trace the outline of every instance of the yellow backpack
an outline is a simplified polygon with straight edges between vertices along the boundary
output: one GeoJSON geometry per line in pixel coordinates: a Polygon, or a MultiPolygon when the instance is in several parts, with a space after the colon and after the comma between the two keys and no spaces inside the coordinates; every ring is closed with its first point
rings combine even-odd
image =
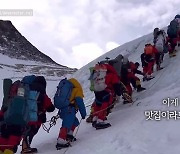
{"type": "Polygon", "coordinates": [[[7,149],[5,149],[3,154],[13,154],[15,153],[11,150],[7,149]]]}

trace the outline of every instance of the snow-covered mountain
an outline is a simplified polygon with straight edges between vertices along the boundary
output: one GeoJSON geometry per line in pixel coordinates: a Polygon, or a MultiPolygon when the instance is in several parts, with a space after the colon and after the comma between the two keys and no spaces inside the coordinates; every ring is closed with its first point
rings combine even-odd
{"type": "Polygon", "coordinates": [[[26,72],[24,71],[34,74],[45,74],[53,76],[61,76],[65,74],[70,74],[76,71],[78,69],[72,69],[65,66],[60,65],[55,62],[49,57],[41,52],[34,46],[23,36],[21,34],[13,25],[10,20],[8,21],[0,20],[0,56],[2,60],[0,62],[0,68],[5,68],[15,70],[13,71],[26,72]]]}
{"type": "MultiPolygon", "coordinates": [[[[47,133],[41,128],[39,132],[35,137],[32,144],[32,147],[38,147],[39,153],[48,154],[111,154],[109,153],[118,154],[170,154],[179,154],[180,148],[180,142],[179,138],[180,134],[179,128],[180,128],[179,118],[180,120],[179,101],[177,101],[177,107],[171,101],[168,107],[168,98],[178,100],[180,97],[180,53],[177,51],[177,57],[169,58],[168,54],[165,55],[163,64],[164,69],[154,73],[155,78],[147,82],[142,82],[142,84],[147,90],[139,93],[135,92],[133,94],[133,98],[135,101],[133,105],[123,105],[121,98],[114,108],[112,113],[108,116],[108,120],[113,126],[103,130],[96,130],[89,124],[82,120],[76,136],[77,142],[72,143],[72,147],[58,151],[55,148],[57,138],[61,124],[61,120],[58,120],[56,125],[50,129],[50,133],[47,133]],[[152,113],[152,117],[148,116],[152,113]]],[[[145,43],[151,43],[153,38],[151,33],[147,35],[125,44],[101,56],[80,69],[71,76],[77,78],[80,82],[82,84],[85,96],[84,101],[87,107],[87,111],[89,115],[89,105],[94,101],[94,94],[89,89],[89,67],[93,66],[97,62],[104,59],[106,57],[114,58],[120,53],[126,56],[133,61],[140,61],[140,55],[143,51],[145,43]]],[[[47,83],[47,92],[52,100],[56,90],[56,87],[61,78],[58,78],[46,75],[47,83]]],[[[4,68],[2,74],[1,72],[0,77],[2,80],[5,76],[10,77],[13,73],[16,74],[17,78],[22,76],[20,72],[12,72],[15,70],[9,70],[8,68],[4,68]]],[[[54,113],[48,114],[48,120],[58,112],[56,110],[54,113]]],[[[49,127],[48,121],[45,125],[49,127]]],[[[21,148],[20,146],[18,152],[20,153],[21,148]]],[[[2,88],[2,81],[0,84],[2,88]]],[[[1,92],[0,96],[3,97],[1,92]]],[[[78,116],[80,120],[79,113],[78,116]]]]}

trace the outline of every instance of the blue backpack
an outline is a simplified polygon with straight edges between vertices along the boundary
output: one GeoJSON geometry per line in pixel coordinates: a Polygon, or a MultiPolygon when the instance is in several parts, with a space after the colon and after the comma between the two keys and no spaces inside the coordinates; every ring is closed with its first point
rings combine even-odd
{"type": "Polygon", "coordinates": [[[36,77],[35,75],[31,75],[23,77],[23,79],[21,81],[22,83],[30,85],[32,84],[36,77]]]}
{"type": "Polygon", "coordinates": [[[73,85],[70,81],[65,78],[66,79],[62,79],[59,83],[57,87],[57,90],[54,97],[54,104],[57,109],[61,109],[65,107],[69,106],[70,102],[70,99],[69,101],[72,92],[73,86],[73,85]]]}
{"type": "Polygon", "coordinates": [[[24,126],[30,121],[36,121],[38,120],[37,113],[38,109],[37,108],[37,99],[39,95],[40,94],[36,91],[34,91],[30,90],[30,88],[29,84],[24,83],[22,79],[21,83],[20,80],[18,85],[17,82],[14,82],[10,91],[10,96],[9,105],[7,111],[5,112],[4,119],[5,123],[9,125],[17,125],[24,126]],[[12,91],[14,92],[11,92],[12,91]]]}
{"type": "Polygon", "coordinates": [[[39,96],[39,92],[31,89],[31,86],[34,81],[36,78],[36,76],[34,75],[31,75],[23,77],[22,81],[20,81],[28,87],[28,94],[27,99],[28,97],[27,101],[29,116],[29,121],[37,121],[38,119],[37,112],[38,114],[38,107],[37,103],[38,104],[37,100],[39,96]]]}

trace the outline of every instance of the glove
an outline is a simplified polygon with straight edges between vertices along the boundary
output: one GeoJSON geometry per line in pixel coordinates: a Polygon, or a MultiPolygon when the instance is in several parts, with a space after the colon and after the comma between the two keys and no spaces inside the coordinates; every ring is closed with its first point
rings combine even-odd
{"type": "Polygon", "coordinates": [[[82,119],[85,119],[87,117],[83,116],[82,119]]]}
{"type": "Polygon", "coordinates": [[[47,112],[53,112],[55,110],[55,106],[53,105],[51,105],[51,106],[47,108],[47,112]]]}
{"type": "Polygon", "coordinates": [[[42,112],[44,113],[40,113],[38,116],[38,121],[42,121],[40,122],[44,123],[46,122],[46,113],[42,112]]]}

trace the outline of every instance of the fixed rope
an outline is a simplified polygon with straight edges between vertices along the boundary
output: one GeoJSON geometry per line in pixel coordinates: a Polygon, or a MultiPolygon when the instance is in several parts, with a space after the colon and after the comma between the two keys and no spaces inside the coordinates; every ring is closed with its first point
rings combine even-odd
{"type": "Polygon", "coordinates": [[[42,128],[48,133],[49,133],[51,128],[56,125],[57,119],[59,119],[59,115],[57,113],[57,115],[52,117],[49,121],[45,121],[48,122],[49,122],[49,128],[46,127],[45,124],[42,124],[42,128]]]}

